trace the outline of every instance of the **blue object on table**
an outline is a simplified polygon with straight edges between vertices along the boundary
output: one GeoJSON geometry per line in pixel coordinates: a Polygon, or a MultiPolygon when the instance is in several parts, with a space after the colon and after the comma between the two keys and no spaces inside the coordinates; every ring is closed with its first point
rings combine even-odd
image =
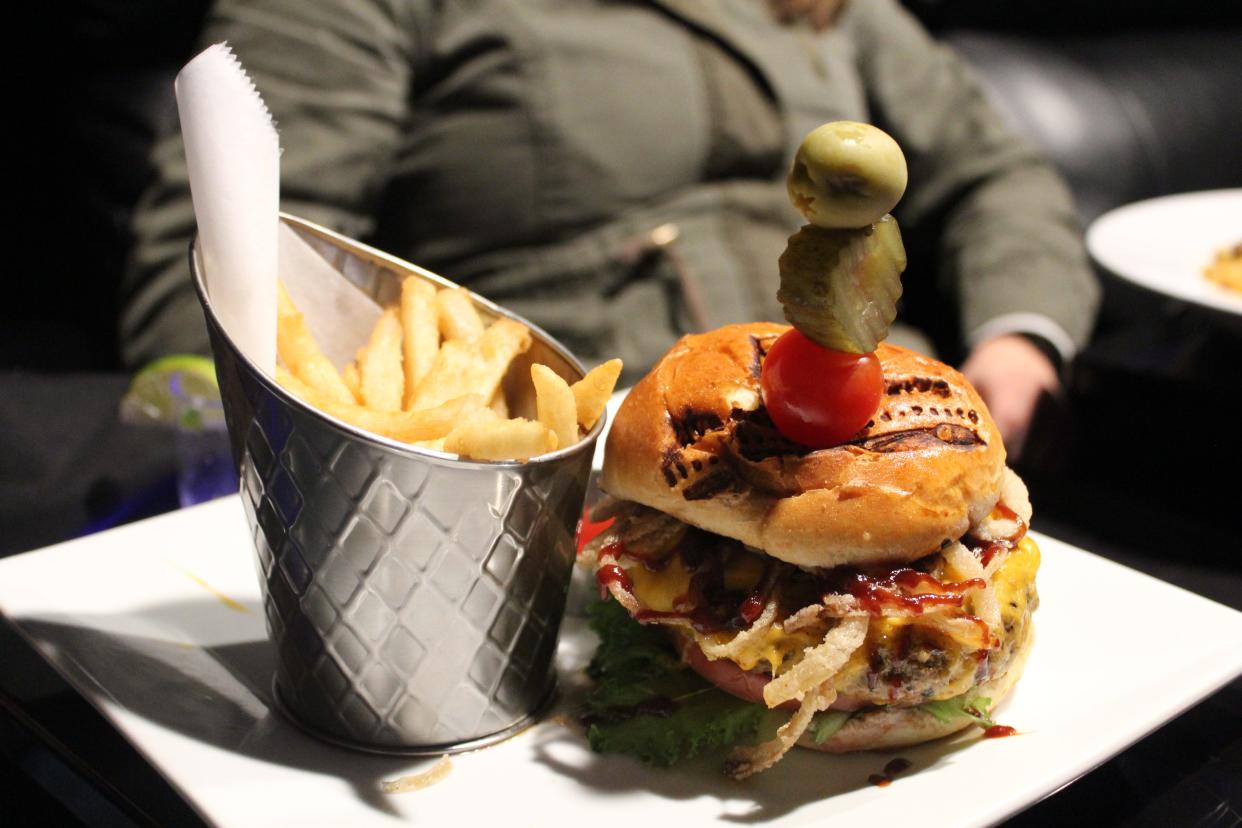
{"type": "Polygon", "coordinates": [[[239,480],[232,461],[227,431],[222,426],[193,430],[178,428],[175,439],[177,466],[176,484],[180,507],[184,507],[238,492],[239,480]]]}
{"type": "Polygon", "coordinates": [[[218,395],[206,396],[186,388],[181,374],[172,374],[169,390],[177,406],[175,445],[175,453],[177,460],[177,490],[180,507],[185,507],[237,492],[239,487],[239,479],[232,461],[230,445],[225,423],[222,403],[218,395]]]}

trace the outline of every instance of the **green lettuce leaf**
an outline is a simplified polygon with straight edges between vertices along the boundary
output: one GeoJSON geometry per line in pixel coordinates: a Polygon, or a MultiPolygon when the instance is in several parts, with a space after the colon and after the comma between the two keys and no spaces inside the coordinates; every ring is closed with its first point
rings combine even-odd
{"type": "Polygon", "coordinates": [[[585,700],[582,719],[588,724],[588,740],[596,752],[629,754],[653,765],[668,766],[702,755],[721,752],[740,744],[753,744],[771,738],[789,714],[769,710],[762,705],[745,702],[718,689],[681,663],[663,629],[637,624],[617,602],[608,599],[589,607],[591,627],[602,640],[587,670],[596,683],[585,700]]]}
{"type": "Polygon", "coordinates": [[[815,714],[807,731],[815,744],[821,744],[830,738],[844,726],[851,716],[850,712],[829,710],[815,714]]]}
{"type": "Polygon", "coordinates": [[[988,714],[991,704],[991,698],[975,695],[969,690],[967,693],[945,700],[926,702],[918,707],[943,722],[948,723],[957,718],[964,717],[971,719],[977,725],[984,728],[993,726],[994,722],[988,714]]]}
{"type": "MultiPolygon", "coordinates": [[[[703,755],[722,753],[737,745],[754,744],[771,739],[790,714],[738,699],[713,686],[680,661],[664,629],[638,624],[615,600],[603,600],[588,607],[591,626],[601,641],[586,671],[595,683],[583,703],[582,714],[590,744],[596,752],[628,754],[652,765],[669,766],[703,755]]],[[[975,694],[973,690],[954,698],[923,703],[919,708],[944,723],[963,717],[984,728],[995,724],[988,714],[992,699],[975,694]]],[[[851,717],[867,715],[868,709],[853,712],[825,711],[816,715],[807,731],[816,744],[821,744],[838,732],[851,717]]]]}

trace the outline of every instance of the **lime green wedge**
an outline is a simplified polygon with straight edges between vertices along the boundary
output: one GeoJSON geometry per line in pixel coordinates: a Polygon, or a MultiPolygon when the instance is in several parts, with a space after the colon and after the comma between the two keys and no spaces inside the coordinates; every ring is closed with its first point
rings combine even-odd
{"type": "Polygon", "coordinates": [[[156,360],[142,368],[134,377],[120,405],[120,416],[123,422],[134,424],[160,425],[196,431],[219,425],[223,420],[219,390],[213,361],[209,358],[197,355],[173,355],[156,360]]]}

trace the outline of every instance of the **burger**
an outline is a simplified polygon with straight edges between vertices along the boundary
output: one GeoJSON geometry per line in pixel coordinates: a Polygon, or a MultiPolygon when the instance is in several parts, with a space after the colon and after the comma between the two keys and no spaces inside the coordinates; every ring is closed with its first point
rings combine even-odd
{"type": "Polygon", "coordinates": [[[1007,464],[1002,440],[983,400],[959,372],[929,357],[881,342],[874,350],[882,391],[865,424],[831,446],[812,447],[777,425],[773,386],[762,380],[787,325],[751,322],[682,338],[627,395],[608,434],[596,520],[613,522],[583,548],[582,563],[594,571],[603,599],[595,614],[604,641],[590,671],[599,683],[586,708],[592,745],[665,763],[714,749],[727,750],[726,771],[738,779],[768,768],[795,745],[831,752],[906,746],[942,737],[973,725],[991,726],[990,712],[1018,680],[1031,647],[1039,550],[1026,532],[1032,513],[1027,490],[1007,464]]]}

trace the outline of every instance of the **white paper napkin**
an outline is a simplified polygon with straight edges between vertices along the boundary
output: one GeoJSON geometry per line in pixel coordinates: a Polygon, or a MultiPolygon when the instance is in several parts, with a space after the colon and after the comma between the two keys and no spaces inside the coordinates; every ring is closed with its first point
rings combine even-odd
{"type": "Polygon", "coordinates": [[[290,297],[302,313],[321,351],[338,369],[354,358],[359,347],[365,343],[382,310],[376,302],[335,269],[287,225],[280,224],[278,238],[278,273],[290,297]]]}
{"type": "Polygon", "coordinates": [[[275,363],[277,240],[279,197],[279,144],[275,126],[258,92],[226,44],[215,44],[190,61],[177,75],[175,87],[198,231],[198,243],[208,294],[224,331],[244,355],[260,368],[273,374],[275,363]]]}

